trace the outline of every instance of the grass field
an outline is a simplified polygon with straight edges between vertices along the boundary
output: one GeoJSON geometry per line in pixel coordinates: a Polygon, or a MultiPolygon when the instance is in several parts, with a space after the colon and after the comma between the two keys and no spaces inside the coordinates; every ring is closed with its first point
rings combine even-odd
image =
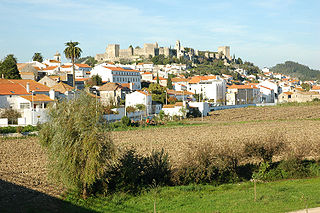
{"type": "Polygon", "coordinates": [[[257,201],[254,203],[254,198],[253,183],[249,182],[238,184],[233,184],[223,185],[216,187],[208,185],[195,185],[172,187],[164,187],[150,190],[149,192],[144,192],[138,196],[134,196],[123,193],[119,193],[112,196],[91,198],[85,201],[75,198],[70,195],[67,200],[75,205],[98,212],[153,212],[154,206],[154,201],[156,201],[156,208],[157,212],[271,212],[286,212],[295,210],[315,207],[320,205],[320,178],[313,178],[315,179],[291,180],[268,183],[261,183],[257,184],[257,201]]]}

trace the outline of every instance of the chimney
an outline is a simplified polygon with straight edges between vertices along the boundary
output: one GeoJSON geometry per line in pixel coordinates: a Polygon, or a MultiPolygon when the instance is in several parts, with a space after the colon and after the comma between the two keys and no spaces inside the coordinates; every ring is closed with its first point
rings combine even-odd
{"type": "Polygon", "coordinates": [[[55,93],[54,89],[50,89],[49,94],[50,99],[55,100],[55,93]]]}
{"type": "Polygon", "coordinates": [[[26,87],[27,94],[28,93],[30,93],[30,86],[29,82],[27,82],[26,87]]]}
{"type": "Polygon", "coordinates": [[[133,90],[133,83],[131,81],[129,84],[130,90],[133,90]]]}

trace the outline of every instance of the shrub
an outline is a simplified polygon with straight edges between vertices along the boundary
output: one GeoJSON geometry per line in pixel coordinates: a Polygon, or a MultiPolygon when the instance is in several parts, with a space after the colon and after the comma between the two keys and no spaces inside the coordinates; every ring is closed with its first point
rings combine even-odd
{"type": "Polygon", "coordinates": [[[132,106],[128,106],[127,108],[126,106],[126,112],[128,113],[132,113],[136,111],[136,108],[132,106]]]}
{"type": "Polygon", "coordinates": [[[130,126],[131,121],[130,120],[127,116],[125,116],[121,118],[122,127],[123,126],[125,127],[130,126]]]}
{"type": "Polygon", "coordinates": [[[8,118],[8,124],[18,124],[18,118],[22,117],[21,116],[21,114],[17,111],[13,109],[9,108],[6,109],[2,112],[0,117],[3,118],[8,118]]]}
{"type": "Polygon", "coordinates": [[[111,192],[118,191],[123,191],[131,193],[138,193],[141,189],[150,187],[151,185],[155,183],[158,185],[166,185],[170,183],[170,178],[171,172],[170,165],[167,154],[165,154],[163,150],[161,152],[153,151],[151,155],[146,157],[137,154],[135,150],[128,150],[120,157],[118,163],[109,171],[105,175],[105,182],[106,180],[107,191],[111,192]]]}
{"type": "Polygon", "coordinates": [[[107,127],[103,125],[102,116],[103,108],[100,104],[96,105],[95,99],[85,93],[81,93],[76,99],[60,102],[56,106],[49,108],[49,122],[43,125],[40,131],[40,142],[48,149],[50,169],[51,176],[57,181],[62,183],[69,189],[73,189],[82,193],[83,198],[86,198],[88,194],[93,193],[92,186],[100,179],[107,169],[111,167],[115,156],[115,148],[108,132],[106,131],[107,127]]]}
{"type": "Polygon", "coordinates": [[[261,160],[265,163],[268,162],[272,162],[272,160],[273,156],[278,155],[285,149],[285,140],[283,136],[278,133],[271,133],[271,134],[265,137],[261,137],[255,140],[252,140],[245,143],[245,152],[248,157],[255,157],[261,160]]]}

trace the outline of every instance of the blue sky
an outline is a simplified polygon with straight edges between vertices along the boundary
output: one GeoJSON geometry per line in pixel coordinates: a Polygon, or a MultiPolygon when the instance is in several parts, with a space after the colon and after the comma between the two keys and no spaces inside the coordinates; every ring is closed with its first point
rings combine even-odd
{"type": "Polygon", "coordinates": [[[231,54],[252,62],[261,67],[266,66],[270,67],[287,60],[291,60],[308,65],[312,68],[320,69],[320,0],[249,0],[243,1],[231,0],[227,1],[205,0],[190,1],[186,0],[142,0],[138,1],[122,0],[97,0],[0,0],[0,59],[4,58],[8,54],[12,53],[17,57],[19,62],[30,61],[34,52],[41,52],[45,58],[51,58],[57,50],[62,54],[64,47],[64,43],[71,40],[80,42],[80,46],[83,51],[83,56],[104,52],[108,43],[119,43],[121,48],[126,48],[131,44],[135,46],[141,46],[145,43],[158,42],[160,46],[173,46],[176,40],[180,40],[183,46],[191,47],[201,50],[217,50],[218,46],[227,45],[231,46],[231,54]]]}

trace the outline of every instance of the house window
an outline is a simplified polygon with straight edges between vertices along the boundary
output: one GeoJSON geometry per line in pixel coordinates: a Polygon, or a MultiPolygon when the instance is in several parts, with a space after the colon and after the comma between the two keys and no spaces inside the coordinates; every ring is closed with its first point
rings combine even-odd
{"type": "Polygon", "coordinates": [[[29,109],[30,107],[30,103],[20,103],[20,109],[29,109]]]}

